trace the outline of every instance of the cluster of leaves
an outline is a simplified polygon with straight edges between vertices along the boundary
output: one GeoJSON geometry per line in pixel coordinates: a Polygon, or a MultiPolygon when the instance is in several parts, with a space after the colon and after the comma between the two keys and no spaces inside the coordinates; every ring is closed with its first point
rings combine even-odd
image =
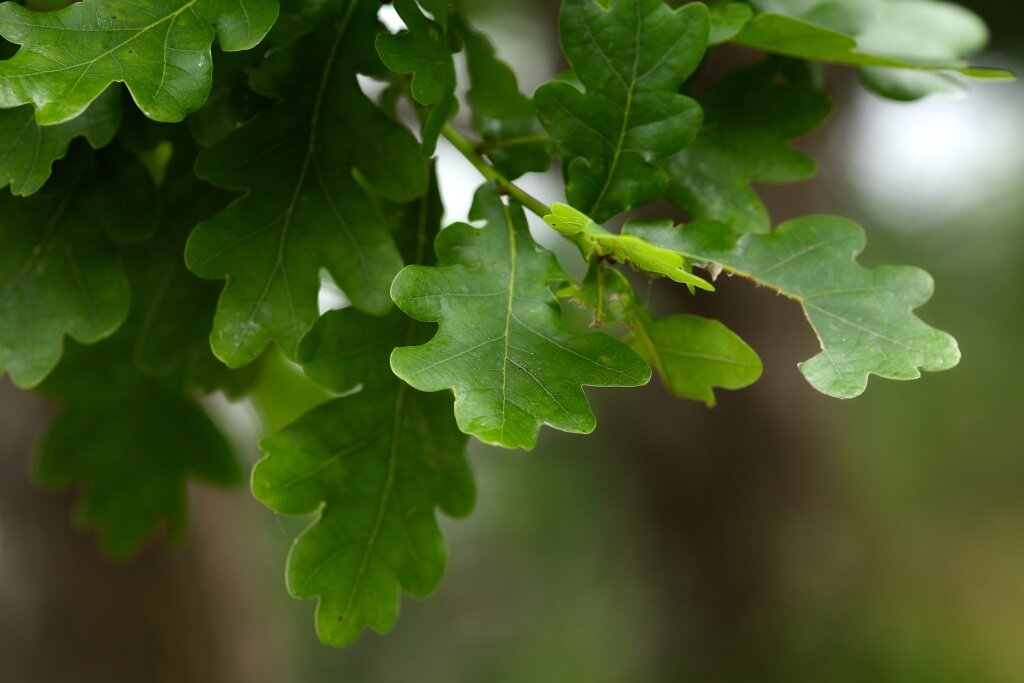
{"type": "Polygon", "coordinates": [[[569,70],[528,96],[457,0],[393,0],[402,30],[386,30],[375,0],[83,0],[48,12],[10,2],[0,4],[0,184],[0,372],[64,405],[42,448],[38,471],[47,482],[81,486],[80,520],[98,529],[111,552],[128,554],[162,521],[181,529],[187,476],[228,484],[240,477],[232,449],[197,399],[216,390],[243,397],[274,358],[271,346],[334,397],[260,443],[266,455],[252,474],[254,496],[279,513],[315,516],[290,553],[287,587],[297,597],[318,597],[317,630],[323,641],[342,646],[368,626],[385,632],[396,620],[399,590],[423,596],[437,586],[446,558],[435,509],[457,516],[470,512],[475,492],[464,454],[468,435],[503,448],[533,448],[542,425],[584,434],[596,425],[582,386],[633,387],[657,373],[671,394],[713,404],[715,388],[738,389],[758,380],[762,363],[753,349],[721,322],[683,313],[655,318],[630,284],[638,277],[667,277],[703,297],[723,271],[774,289],[802,306],[823,350],[800,367],[817,390],[844,399],[863,393],[870,375],[907,380],[958,363],[957,342],[913,315],[933,289],[929,275],[910,267],[862,268],[854,259],[864,247],[864,231],[843,218],[807,217],[774,228],[751,183],[804,180],[815,165],[788,142],[819,125],[832,108],[812,61],[856,66],[871,89],[901,100],[961,87],[964,77],[1004,78],[1004,72],[968,67],[963,59],[985,42],[984,26],[966,10],[931,0],[759,0],[671,5],[662,0],[563,0],[559,29],[569,70]],[[442,228],[444,206],[431,159],[442,135],[483,174],[468,222],[442,228]],[[763,60],[704,87],[695,77],[711,49],[725,41],[765,52],[763,60]],[[527,210],[578,246],[589,270],[578,283],[530,235],[527,210]],[[562,162],[566,203],[546,207],[514,184],[519,175],[548,170],[553,158],[562,162]],[[617,232],[601,225],[663,197],[693,219],[688,225],[628,219],[617,232]],[[318,296],[328,275],[351,305],[320,315],[318,296]],[[579,329],[562,316],[566,303],[591,310],[594,329],[579,329]],[[472,141],[452,125],[461,107],[477,139],[472,141]]]}

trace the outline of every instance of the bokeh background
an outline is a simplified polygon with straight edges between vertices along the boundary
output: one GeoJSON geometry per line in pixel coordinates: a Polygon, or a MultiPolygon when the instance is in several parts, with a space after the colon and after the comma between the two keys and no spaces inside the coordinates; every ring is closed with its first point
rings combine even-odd
{"type": "MultiPolygon", "coordinates": [[[[1024,84],[976,86],[968,99],[934,98],[910,105],[886,102],[864,91],[849,70],[829,69],[826,76],[838,110],[826,126],[799,144],[819,161],[821,173],[810,183],[763,189],[776,220],[822,212],[845,214],[862,222],[870,234],[864,264],[913,263],[931,271],[939,287],[921,315],[959,338],[965,358],[958,369],[908,384],[873,380],[863,398],[842,403],[817,394],[801,379],[795,363],[815,353],[815,341],[795,304],[741,282],[723,281],[720,295],[693,300],[657,286],[648,294],[658,310],[698,310],[721,318],[760,351],[767,370],[757,386],[721,396],[716,409],[671,400],[656,383],[642,390],[590,392],[601,426],[588,438],[545,432],[537,450],[527,454],[474,446],[470,457],[480,485],[478,507],[468,520],[445,522],[452,560],[441,588],[425,602],[404,598],[398,626],[386,638],[369,633],[341,652],[320,645],[312,632],[312,602],[294,602],[284,593],[283,570],[288,544],[305,521],[275,516],[247,494],[193,487],[191,531],[180,546],[156,539],[134,560],[114,564],[101,556],[94,538],[71,524],[72,493],[46,490],[31,480],[32,453],[53,408],[0,382],[0,680],[13,683],[119,681],[431,683],[663,683],[690,681],[706,683],[1017,683],[1024,680],[1024,113],[1024,84]]],[[[562,69],[554,33],[556,6],[548,1],[501,3],[476,0],[474,11],[529,90],[562,69]]],[[[256,435],[290,421],[315,400],[285,368],[264,376],[252,406],[210,402],[251,463],[256,435]],[[261,397],[292,397],[259,423],[261,397]]],[[[993,27],[993,46],[980,62],[1024,71],[1024,6],[1002,0],[966,0],[993,27]]],[[[455,156],[441,149],[450,218],[464,216],[476,178],[455,156]]],[[[720,55],[708,70],[725,69],[754,57],[738,49],[720,55]]],[[[527,185],[545,200],[558,199],[553,178],[537,177],[527,185]]]]}

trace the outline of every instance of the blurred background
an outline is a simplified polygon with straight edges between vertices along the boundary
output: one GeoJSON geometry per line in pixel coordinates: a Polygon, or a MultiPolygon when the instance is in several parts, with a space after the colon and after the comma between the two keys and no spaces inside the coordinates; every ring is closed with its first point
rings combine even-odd
{"type": "MultiPolygon", "coordinates": [[[[385,638],[370,632],[341,652],[320,645],[313,632],[313,602],[292,602],[284,590],[284,560],[291,540],[307,521],[275,516],[243,490],[229,492],[193,487],[189,536],[177,547],[157,539],[134,560],[115,564],[101,557],[96,539],[71,524],[72,493],[42,489],[30,477],[32,454],[53,409],[0,380],[0,680],[13,682],[124,681],[429,683],[836,682],[1014,683],[1024,680],[1024,188],[1024,84],[976,86],[966,99],[933,98],[914,104],[892,104],[866,92],[849,69],[826,72],[837,114],[799,146],[818,160],[821,171],[811,183],[762,189],[776,221],[810,213],[846,214],[866,226],[870,244],[861,262],[917,264],[934,274],[938,291],[921,316],[958,337],[964,356],[958,369],[906,384],[873,379],[863,398],[842,403],[815,393],[795,368],[817,348],[796,304],[738,281],[721,281],[721,294],[695,301],[656,286],[649,296],[661,311],[688,309],[718,316],[760,352],[767,370],[758,384],[740,393],[721,392],[716,409],[671,400],[656,382],[642,390],[590,392],[600,427],[590,438],[544,432],[539,448],[527,455],[473,445],[470,456],[479,484],[478,508],[467,520],[445,523],[452,558],[442,587],[425,602],[404,598],[398,626],[385,638]]],[[[553,2],[477,3],[476,13],[528,90],[562,70],[554,36],[556,9],[553,2]]],[[[978,62],[1024,71],[1024,6],[999,0],[964,0],[993,27],[993,46],[978,62]]],[[[451,219],[464,217],[476,177],[444,148],[441,171],[451,219]]],[[[251,407],[212,403],[252,463],[260,426],[251,407]]],[[[288,408],[268,416],[272,429],[303,413],[309,401],[286,375],[266,378],[256,395],[296,391],[288,408]]],[[[753,58],[739,49],[722,54],[708,70],[728,68],[753,58]]],[[[544,200],[557,199],[557,185],[542,176],[526,184],[544,200]]]]}

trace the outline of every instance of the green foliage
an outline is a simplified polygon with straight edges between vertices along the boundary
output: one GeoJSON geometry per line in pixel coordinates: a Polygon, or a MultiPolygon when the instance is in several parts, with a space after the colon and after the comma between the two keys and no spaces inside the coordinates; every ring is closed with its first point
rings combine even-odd
{"type": "Polygon", "coordinates": [[[806,59],[863,67],[865,82],[883,96],[909,101],[936,92],[959,92],[965,88],[957,76],[1001,80],[1012,76],[1003,70],[970,67],[964,59],[985,46],[988,36],[984,23],[968,9],[946,2],[929,0],[750,0],[760,12],[732,39],[737,43],[775,53],[806,59]]]}
{"type": "Polygon", "coordinates": [[[666,199],[695,218],[710,219],[727,223],[738,232],[766,232],[772,227],[767,211],[751,185],[752,181],[778,183],[798,181],[811,176],[815,169],[813,161],[788,146],[787,141],[819,126],[832,109],[828,97],[811,82],[804,66],[772,60],[727,75],[699,101],[705,113],[703,124],[694,142],[670,158],[665,165],[669,178],[666,199]]]}
{"type": "Polygon", "coordinates": [[[823,350],[800,367],[813,388],[845,399],[864,392],[870,374],[904,380],[957,364],[957,342],[913,315],[932,293],[931,277],[912,267],[861,268],[864,231],[844,219],[810,216],[773,227],[752,183],[804,180],[815,166],[789,142],[821,124],[832,107],[808,61],[857,65],[870,88],[898,100],[961,87],[962,77],[1007,77],[964,62],[985,43],[984,25],[968,11],[930,0],[762,0],[671,5],[664,0],[563,0],[559,29],[569,72],[539,87],[533,99],[520,91],[516,74],[457,0],[396,0],[404,30],[384,30],[377,0],[304,0],[278,5],[275,0],[84,0],[50,13],[0,4],[0,98],[0,371],[60,402],[64,409],[42,446],[38,469],[46,482],[81,487],[79,516],[115,555],[129,554],[160,524],[182,530],[189,476],[227,485],[239,478],[231,448],[196,397],[215,392],[251,400],[276,433],[264,439],[252,482],[254,494],[276,512],[314,517],[291,550],[286,581],[293,596],[318,598],[317,631],[325,642],[344,646],[368,627],[384,632],[396,622],[400,591],[423,597],[439,583],[447,556],[435,511],[459,517],[470,511],[475,491],[464,453],[469,436],[507,448],[533,448],[544,424],[567,432],[589,433],[596,421],[583,387],[638,387],[656,372],[671,395],[709,403],[760,378],[757,352],[720,322],[687,312],[687,295],[668,313],[650,313],[630,282],[665,277],[697,296],[711,296],[720,272],[744,276],[800,302],[823,350]],[[441,185],[429,162],[442,135],[482,175],[470,219],[442,229],[441,185]],[[718,44],[729,41],[768,52],[767,60],[722,76],[710,89],[697,75],[718,44]],[[588,271],[578,282],[531,236],[525,209],[577,247],[588,271]],[[566,202],[546,206],[512,181],[555,164],[564,169],[566,202]],[[696,220],[681,229],[671,220],[617,219],[626,210],[663,210],[662,198],[696,220]],[[321,314],[320,291],[328,280],[344,294],[345,308],[321,314]],[[581,329],[573,304],[590,309],[594,329],[581,329]],[[460,134],[460,107],[478,140],[460,134]],[[405,117],[417,116],[418,140],[405,117]]]}
{"type": "Polygon", "coordinates": [[[800,302],[821,343],[822,353],[801,364],[801,371],[816,390],[840,398],[852,398],[864,392],[870,374],[893,379],[917,379],[920,369],[939,371],[954,367],[961,357],[954,338],[930,327],[911,314],[913,309],[925,303],[932,295],[933,283],[929,275],[917,268],[885,266],[866,271],[852,259],[865,247],[865,234],[859,226],[845,219],[830,217],[808,217],[784,223],[770,234],[737,236],[726,226],[710,223],[693,225],[685,229],[673,227],[671,222],[630,222],[624,231],[687,256],[769,287],[800,302]]]}
{"type": "Polygon", "coordinates": [[[618,341],[599,333],[579,334],[568,330],[549,285],[569,279],[550,252],[539,249],[529,234],[521,206],[503,203],[493,183],[478,190],[470,217],[486,223],[482,230],[465,224],[451,226],[439,234],[436,247],[440,267],[406,266],[392,284],[392,298],[405,313],[420,321],[441,323],[437,335],[425,345],[400,347],[392,354],[391,365],[396,375],[420,391],[454,390],[455,415],[459,428],[485,442],[506,447],[533,448],[542,423],[568,432],[588,433],[597,425],[581,386],[638,386],[646,383],[651,374],[640,358],[618,341]]]}
{"type": "MultiPolygon", "coordinates": [[[[467,439],[451,420],[452,402],[448,395],[415,391],[389,371],[388,358],[395,347],[426,339],[430,330],[395,311],[383,318],[348,309],[325,314],[302,343],[299,357],[310,377],[334,392],[357,390],[316,408],[285,429],[261,442],[268,455],[254,468],[253,493],[271,508],[287,514],[318,513],[315,523],[299,537],[288,559],[288,587],[295,597],[320,596],[316,628],[323,641],[339,646],[351,642],[368,626],[384,632],[394,624],[398,610],[398,584],[414,595],[425,596],[439,583],[447,556],[434,513],[435,506],[456,517],[468,514],[474,499],[473,481],[463,455],[467,439]]],[[[408,224],[421,235],[418,261],[423,260],[428,232],[437,232],[441,207],[436,198],[428,196],[423,207],[410,206],[408,224]]]]}
{"type": "Polygon", "coordinates": [[[13,58],[0,62],[0,105],[5,108],[30,103],[35,106],[38,121],[43,125],[60,123],[78,116],[113,82],[124,82],[142,112],[157,121],[180,121],[186,114],[199,108],[210,91],[212,66],[211,47],[215,37],[224,51],[246,50],[257,44],[271,27],[277,15],[277,0],[150,0],[141,3],[130,0],[90,0],[53,12],[33,12],[10,1],[0,5],[0,36],[22,47],[13,58]]]}
{"type": "Polygon", "coordinates": [[[544,124],[569,161],[567,195],[569,202],[600,223],[619,212],[653,201],[665,190],[666,174],[650,162],[667,157],[685,147],[696,134],[701,114],[695,102],[677,92],[684,81],[695,69],[707,48],[710,19],[703,4],[690,4],[673,11],[661,0],[612,0],[607,8],[594,0],[565,0],[560,23],[561,42],[578,83],[558,79],[542,86],[536,93],[536,103],[544,124]]]}

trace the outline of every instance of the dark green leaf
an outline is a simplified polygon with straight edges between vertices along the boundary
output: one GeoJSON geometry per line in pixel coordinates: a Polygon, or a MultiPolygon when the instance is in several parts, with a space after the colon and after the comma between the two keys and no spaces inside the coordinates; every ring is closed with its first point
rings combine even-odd
{"type": "Polygon", "coordinates": [[[672,11],[663,0],[564,0],[560,28],[563,49],[583,89],[566,80],[556,80],[543,85],[534,96],[543,124],[571,161],[568,166],[568,201],[600,223],[617,213],[656,200],[666,188],[665,173],[651,162],[676,153],[694,139],[702,114],[694,101],[677,93],[680,87],[697,66],[708,44],[709,14],[704,4],[693,3],[672,11]]]}
{"type": "Polygon", "coordinates": [[[666,167],[669,177],[667,199],[696,218],[716,220],[728,224],[737,232],[766,232],[772,226],[766,209],[750,185],[752,181],[777,183],[801,180],[814,174],[814,162],[788,146],[787,141],[817,127],[832,110],[829,98],[804,78],[792,78],[799,65],[783,65],[775,60],[726,75],[701,101],[705,114],[701,131],[692,144],[668,160],[666,167]]]}
{"type": "Polygon", "coordinates": [[[167,522],[173,536],[182,533],[186,516],[186,483],[190,475],[221,485],[235,484],[239,479],[239,467],[227,441],[198,405],[181,393],[181,386],[148,378],[131,365],[131,335],[128,330],[94,347],[71,346],[56,373],[42,386],[43,393],[58,398],[65,408],[44,438],[37,469],[44,482],[57,486],[79,485],[80,495],[76,515],[80,522],[99,531],[107,551],[122,557],[135,551],[162,520],[167,522]]]}
{"type": "Polygon", "coordinates": [[[80,136],[84,137],[92,147],[97,149],[109,143],[117,131],[121,116],[120,96],[116,89],[109,89],[101,95],[80,115],[66,123],[43,127],[36,122],[33,108],[29,105],[0,110],[0,187],[9,186],[12,193],[21,196],[31,195],[43,186],[50,174],[53,162],[63,157],[73,139],[80,136]]]}
{"type": "Polygon", "coordinates": [[[155,189],[142,166],[125,163],[118,172],[97,172],[90,154],[81,149],[64,162],[61,171],[43,189],[27,199],[18,199],[5,192],[0,193],[0,246],[0,369],[8,371],[16,385],[34,387],[48,375],[60,358],[65,334],[83,343],[93,343],[113,333],[127,317],[130,294],[117,249],[108,241],[106,231],[115,232],[119,226],[152,225],[150,216],[135,213],[137,206],[155,205],[155,189]],[[110,202],[110,195],[125,191],[136,200],[128,203],[110,202]]]}
{"type": "Polygon", "coordinates": [[[470,84],[467,99],[473,111],[473,125],[483,139],[486,153],[491,162],[509,179],[514,179],[528,172],[543,172],[550,166],[550,141],[536,116],[532,102],[519,91],[515,75],[508,65],[498,59],[490,42],[485,35],[463,26],[461,36],[463,41],[470,84]]]}
{"type": "Polygon", "coordinates": [[[327,270],[356,307],[378,314],[389,309],[388,286],[402,263],[384,218],[364,188],[364,183],[389,200],[408,201],[424,192],[427,166],[410,131],[380,111],[361,91],[354,75],[377,26],[374,7],[349,3],[340,23],[324,20],[316,31],[272,54],[251,82],[260,93],[278,99],[278,103],[199,156],[198,175],[221,187],[247,190],[245,195],[217,217],[198,225],[189,242],[185,257],[192,271],[205,278],[226,278],[211,339],[216,356],[233,368],[254,360],[271,340],[276,340],[289,356],[295,353],[298,342],[316,319],[321,267],[327,270]]]}

